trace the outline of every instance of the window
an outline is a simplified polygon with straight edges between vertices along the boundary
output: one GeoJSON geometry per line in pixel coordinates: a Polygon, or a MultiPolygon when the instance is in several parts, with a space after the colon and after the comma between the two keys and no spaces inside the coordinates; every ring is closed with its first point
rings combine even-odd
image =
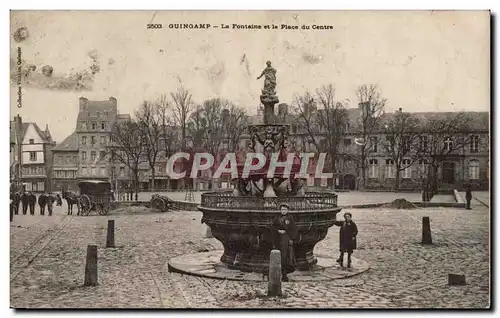
{"type": "Polygon", "coordinates": [[[124,167],[120,167],[120,176],[124,177],[123,176],[125,175],[125,168],[124,167]]]}
{"type": "Polygon", "coordinates": [[[92,146],[96,144],[96,137],[95,136],[91,136],[91,144],[92,146]]]}
{"type": "Polygon", "coordinates": [[[408,136],[403,136],[402,139],[402,144],[404,150],[408,149],[408,151],[411,145],[410,144],[410,137],[408,136]]]}
{"type": "Polygon", "coordinates": [[[369,164],[369,178],[373,178],[374,179],[378,178],[378,160],[376,159],[370,159],[369,164]]]}
{"type": "Polygon", "coordinates": [[[81,123],[81,128],[84,130],[88,129],[87,128],[87,126],[85,122],[81,123]]]}
{"type": "Polygon", "coordinates": [[[81,140],[81,144],[83,145],[87,145],[86,144],[87,139],[86,136],[82,136],[81,140]]]}
{"type": "Polygon", "coordinates": [[[164,168],[163,170],[164,166],[162,165],[158,165],[157,170],[160,174],[161,173],[164,172],[164,168]]]}
{"type": "Polygon", "coordinates": [[[451,138],[449,136],[447,139],[446,137],[445,144],[445,150],[447,151],[451,151],[453,148],[453,142],[451,138]]]}
{"type": "Polygon", "coordinates": [[[345,138],[344,141],[344,146],[347,147],[351,145],[351,139],[347,138],[345,138]]]}
{"type": "Polygon", "coordinates": [[[104,130],[105,128],[105,124],[103,121],[101,124],[101,129],[104,130]]]}
{"type": "Polygon", "coordinates": [[[394,143],[395,145],[394,138],[393,136],[386,136],[387,144],[387,150],[391,152],[393,151],[394,143]]]}
{"type": "Polygon", "coordinates": [[[94,162],[96,161],[96,151],[91,151],[91,161],[94,162]]]}
{"type": "Polygon", "coordinates": [[[37,159],[37,153],[35,152],[29,152],[30,160],[31,161],[36,161],[37,159]]]}
{"type": "Polygon", "coordinates": [[[65,171],[64,176],[64,178],[69,178],[69,171],[65,171]]]}
{"type": "Polygon", "coordinates": [[[72,158],[72,163],[75,164],[77,163],[77,158],[78,157],[74,156],[72,158]]]}
{"type": "Polygon", "coordinates": [[[97,176],[97,168],[93,167],[91,170],[92,176],[97,176]]]}
{"type": "Polygon", "coordinates": [[[479,146],[479,136],[475,135],[473,135],[472,137],[471,135],[470,146],[470,152],[478,152],[479,146]]]}
{"type": "Polygon", "coordinates": [[[370,137],[370,141],[371,147],[373,152],[377,152],[378,149],[377,148],[378,138],[376,137],[370,137]]]}
{"type": "Polygon", "coordinates": [[[82,151],[81,155],[82,161],[86,161],[87,159],[87,152],[86,151],[82,151]]]}
{"type": "Polygon", "coordinates": [[[411,161],[408,159],[404,159],[402,162],[402,167],[406,167],[402,172],[402,178],[405,179],[410,179],[411,177],[411,161]]]}
{"type": "Polygon", "coordinates": [[[346,132],[349,131],[350,125],[349,121],[348,123],[347,121],[345,124],[345,130],[346,132]]]}
{"type": "Polygon", "coordinates": [[[29,139],[29,144],[34,144],[34,139],[29,139]]]}
{"type": "Polygon", "coordinates": [[[31,167],[30,175],[31,174],[32,175],[36,175],[37,173],[37,168],[35,167],[31,167]]]}
{"type": "Polygon", "coordinates": [[[426,136],[421,136],[420,141],[420,146],[422,150],[427,150],[428,144],[428,137],[426,136]]]}
{"type": "Polygon", "coordinates": [[[428,173],[428,169],[429,165],[427,161],[428,160],[422,159],[420,160],[419,161],[419,170],[421,177],[425,178],[426,177],[428,173]]]}
{"type": "Polygon", "coordinates": [[[104,160],[106,155],[106,152],[104,151],[100,151],[99,154],[99,160],[104,160]]]}
{"type": "Polygon", "coordinates": [[[81,172],[82,175],[85,176],[87,175],[87,168],[86,167],[82,167],[81,172]]]}
{"type": "Polygon", "coordinates": [[[479,161],[477,160],[470,160],[469,163],[469,179],[473,179],[475,180],[479,179],[479,161]]]}
{"type": "Polygon", "coordinates": [[[96,128],[96,123],[92,123],[92,130],[95,130],[96,128]]]}
{"type": "Polygon", "coordinates": [[[386,177],[387,179],[391,179],[395,178],[395,173],[394,160],[390,159],[386,159],[386,177]]]}
{"type": "Polygon", "coordinates": [[[105,145],[106,144],[106,140],[105,136],[100,136],[100,143],[101,145],[105,145]]]}

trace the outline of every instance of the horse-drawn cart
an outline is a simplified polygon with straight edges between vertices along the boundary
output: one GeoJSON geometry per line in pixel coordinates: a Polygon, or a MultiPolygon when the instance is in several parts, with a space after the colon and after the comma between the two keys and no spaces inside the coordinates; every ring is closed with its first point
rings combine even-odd
{"type": "Polygon", "coordinates": [[[85,215],[89,215],[92,210],[96,210],[99,215],[105,215],[110,211],[111,202],[113,199],[113,194],[111,190],[111,183],[106,181],[94,180],[86,180],[78,183],[80,191],[80,195],[79,199],[80,205],[80,214],[85,215]]]}

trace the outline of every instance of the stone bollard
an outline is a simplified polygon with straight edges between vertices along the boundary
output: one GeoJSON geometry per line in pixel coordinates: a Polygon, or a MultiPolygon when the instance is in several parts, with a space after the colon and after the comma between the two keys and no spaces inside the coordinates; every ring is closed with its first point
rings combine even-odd
{"type": "Polygon", "coordinates": [[[97,270],[98,272],[97,261],[97,246],[95,245],[88,245],[87,250],[86,264],[85,271],[84,286],[97,286],[98,279],[98,275],[97,270]]]}
{"type": "Polygon", "coordinates": [[[432,244],[432,238],[430,224],[430,218],[428,217],[423,217],[422,222],[422,244],[424,245],[428,245],[432,244]]]}
{"type": "Polygon", "coordinates": [[[448,274],[448,285],[452,286],[455,285],[466,285],[466,282],[465,275],[448,274]]]}
{"type": "Polygon", "coordinates": [[[207,225],[206,234],[206,238],[213,238],[212,232],[210,227],[208,226],[207,225]]]}
{"type": "Polygon", "coordinates": [[[106,247],[109,248],[113,248],[115,247],[114,236],[114,220],[108,220],[107,234],[106,243],[106,247]]]}
{"type": "Polygon", "coordinates": [[[281,252],[278,250],[272,250],[270,253],[270,257],[268,281],[268,296],[273,297],[277,296],[282,297],[281,282],[282,277],[281,268],[281,252]]]}

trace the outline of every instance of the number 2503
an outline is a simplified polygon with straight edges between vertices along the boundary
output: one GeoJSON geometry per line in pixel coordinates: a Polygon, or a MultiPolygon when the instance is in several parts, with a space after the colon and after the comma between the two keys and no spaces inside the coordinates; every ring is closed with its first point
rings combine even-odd
{"type": "Polygon", "coordinates": [[[147,29],[159,29],[163,28],[162,24],[147,24],[147,29]]]}

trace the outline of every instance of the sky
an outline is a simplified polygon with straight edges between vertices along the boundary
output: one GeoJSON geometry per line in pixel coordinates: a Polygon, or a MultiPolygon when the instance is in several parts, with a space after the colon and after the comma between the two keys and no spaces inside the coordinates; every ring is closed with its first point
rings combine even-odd
{"type": "Polygon", "coordinates": [[[172,92],[182,85],[192,92],[193,100],[198,103],[213,97],[227,98],[253,114],[257,111],[263,79],[257,80],[268,59],[277,70],[277,93],[281,102],[291,103],[294,95],[314,90],[322,85],[334,84],[338,100],[349,100],[352,108],[356,105],[355,88],[363,84],[376,84],[387,101],[387,111],[393,111],[401,107],[406,111],[490,111],[490,19],[488,11],[462,12],[428,11],[359,11],[355,12],[331,11],[220,12],[122,11],[11,11],[11,34],[21,27],[28,28],[29,37],[18,44],[11,36],[11,58],[16,59],[20,47],[25,62],[35,64],[39,71],[44,64],[54,67],[54,78],[66,78],[70,73],[88,68],[92,63],[89,52],[98,57],[101,70],[93,79],[91,91],[54,90],[37,83],[22,86],[22,108],[16,107],[17,85],[11,85],[11,118],[19,113],[25,121],[34,121],[43,129],[47,123],[54,138],[58,143],[74,131],[78,109],[78,97],[84,96],[92,100],[107,100],[109,96],[117,97],[119,113],[133,113],[141,102],[172,92]],[[170,23],[251,24],[264,25],[269,24],[299,26],[299,30],[240,30],[216,28],[197,30],[167,28],[170,23]],[[301,30],[302,25],[330,25],[332,30],[301,30]],[[164,29],[146,29],[147,23],[162,24],[164,29]]]}

